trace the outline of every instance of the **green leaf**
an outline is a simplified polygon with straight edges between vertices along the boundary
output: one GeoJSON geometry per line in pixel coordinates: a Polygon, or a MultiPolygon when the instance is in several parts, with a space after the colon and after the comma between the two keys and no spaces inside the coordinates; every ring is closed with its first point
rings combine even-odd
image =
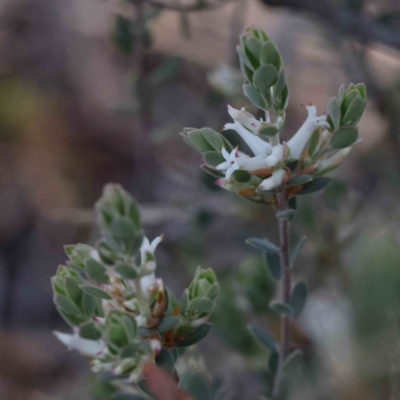
{"type": "Polygon", "coordinates": [[[271,253],[279,253],[279,248],[274,244],[268,240],[267,239],[255,238],[250,238],[245,241],[245,242],[250,245],[261,250],[271,253]]]}
{"type": "Polygon", "coordinates": [[[318,177],[316,178],[315,178],[310,182],[304,185],[304,186],[301,191],[296,194],[297,195],[304,195],[313,193],[318,191],[324,188],[331,180],[331,178],[325,177],[318,177]]]}
{"type": "Polygon", "coordinates": [[[240,183],[244,183],[248,182],[251,178],[251,176],[248,171],[242,170],[237,170],[233,172],[232,176],[236,182],[240,183]]]}
{"type": "Polygon", "coordinates": [[[330,141],[330,144],[332,148],[336,149],[340,149],[348,147],[355,143],[358,139],[358,128],[356,127],[343,127],[339,129],[333,134],[333,135],[330,141]]]}
{"type": "Polygon", "coordinates": [[[212,167],[216,167],[220,164],[226,161],[225,160],[225,159],[221,153],[222,152],[216,151],[208,151],[203,153],[203,160],[208,166],[212,167]]]}
{"type": "Polygon", "coordinates": [[[201,165],[201,167],[200,168],[207,173],[216,178],[221,178],[225,177],[225,174],[221,172],[223,171],[218,171],[209,167],[205,165],[201,165]]]}
{"type": "Polygon", "coordinates": [[[163,369],[167,372],[172,375],[174,373],[175,365],[175,361],[174,357],[171,352],[171,351],[164,347],[163,346],[160,353],[156,356],[155,361],[157,366],[163,369]]]}
{"type": "Polygon", "coordinates": [[[279,253],[275,253],[263,252],[265,260],[267,264],[267,266],[272,276],[275,280],[280,280],[282,275],[281,272],[280,257],[279,253]]]}
{"type": "Polygon", "coordinates": [[[251,326],[249,324],[248,328],[254,335],[260,343],[261,343],[266,347],[276,352],[277,348],[277,347],[275,339],[267,332],[257,327],[251,326]]]}
{"type": "Polygon", "coordinates": [[[215,150],[210,144],[204,137],[201,131],[202,130],[192,130],[187,136],[189,140],[198,151],[203,152],[209,151],[213,151],[215,150]]]}
{"type": "Polygon", "coordinates": [[[81,312],[77,305],[70,299],[66,296],[61,294],[55,294],[54,298],[54,302],[57,308],[64,311],[66,313],[76,317],[81,317],[81,312]]]}
{"type": "Polygon", "coordinates": [[[86,293],[94,297],[107,300],[111,300],[112,298],[108,293],[103,290],[99,288],[94,286],[84,285],[80,285],[80,288],[86,293]]]}
{"type": "Polygon", "coordinates": [[[292,315],[292,310],[290,306],[280,302],[274,301],[270,303],[269,306],[272,310],[280,314],[287,315],[292,315]]]}
{"type": "Polygon", "coordinates": [[[96,282],[101,283],[109,283],[109,277],[104,274],[108,271],[107,270],[102,264],[93,259],[90,258],[85,260],[85,270],[89,278],[96,282]]]}
{"type": "Polygon", "coordinates": [[[365,102],[366,100],[367,95],[366,92],[366,87],[364,83],[358,83],[360,84],[356,84],[355,87],[358,91],[361,97],[365,102]]]}
{"type": "Polygon", "coordinates": [[[89,322],[82,325],[81,326],[79,330],[79,334],[82,338],[90,340],[98,340],[100,339],[102,335],[101,331],[97,329],[94,322],[89,322]]]}
{"type": "Polygon", "coordinates": [[[249,100],[255,105],[259,108],[264,110],[267,109],[267,105],[265,100],[261,94],[253,87],[248,84],[243,86],[243,89],[244,93],[249,100]]]}
{"type": "Polygon", "coordinates": [[[187,347],[197,343],[201,340],[208,334],[211,329],[213,325],[212,323],[204,323],[199,326],[193,331],[188,334],[185,338],[178,343],[177,347],[187,347]]]}
{"type": "Polygon", "coordinates": [[[336,131],[340,126],[341,114],[339,101],[337,98],[333,97],[329,100],[328,105],[328,114],[332,122],[333,126],[333,127],[336,131]]]}
{"type": "Polygon", "coordinates": [[[195,400],[214,400],[214,396],[211,388],[204,376],[200,372],[196,371],[189,367],[185,372],[179,382],[179,386],[184,390],[195,400]]]}
{"type": "Polygon", "coordinates": [[[292,252],[291,256],[290,257],[290,263],[292,267],[296,259],[300,253],[307,239],[307,237],[305,236],[303,236],[296,245],[292,252]]]}
{"type": "Polygon", "coordinates": [[[78,303],[82,295],[82,290],[78,287],[81,282],[77,279],[71,276],[67,276],[64,281],[65,292],[68,297],[73,301],[76,303],[78,303]]]}
{"type": "Polygon", "coordinates": [[[185,289],[181,297],[180,302],[180,314],[183,315],[188,310],[189,304],[189,290],[187,289],[185,289]]]}
{"type": "Polygon", "coordinates": [[[289,219],[295,214],[295,210],[294,210],[290,208],[289,209],[281,210],[276,213],[276,217],[279,219],[282,218],[289,219]]]}
{"type": "Polygon", "coordinates": [[[289,95],[289,91],[287,86],[286,83],[279,98],[275,99],[274,104],[275,108],[278,110],[282,110],[286,109],[288,105],[289,95]]]}
{"type": "Polygon", "coordinates": [[[250,61],[247,56],[243,50],[243,49],[238,46],[236,48],[241,64],[243,64],[247,66],[249,68],[253,68],[252,63],[251,65],[250,61]]]}
{"type": "Polygon", "coordinates": [[[262,63],[271,64],[279,71],[281,67],[281,58],[279,52],[276,47],[272,42],[268,41],[262,45],[260,57],[262,63]]]}
{"type": "Polygon", "coordinates": [[[251,37],[246,40],[245,45],[245,53],[251,64],[254,69],[256,69],[260,64],[259,60],[261,51],[261,47],[262,45],[260,40],[256,38],[252,37],[251,37]]]}
{"type": "Polygon", "coordinates": [[[308,150],[308,154],[311,158],[313,156],[319,142],[320,136],[320,130],[318,129],[316,129],[313,133],[310,139],[308,150]]]}
{"type": "Polygon", "coordinates": [[[307,287],[304,281],[299,281],[294,287],[291,293],[290,302],[291,307],[293,311],[292,310],[292,314],[293,318],[297,318],[301,313],[304,307],[306,301],[307,295],[307,287]]]}
{"type": "Polygon", "coordinates": [[[131,220],[125,217],[119,217],[121,218],[116,218],[111,222],[110,227],[112,234],[116,239],[121,240],[128,240],[132,239],[137,229],[131,220]]]}
{"type": "Polygon", "coordinates": [[[313,180],[312,176],[305,174],[300,174],[302,175],[298,175],[290,179],[286,184],[288,186],[295,186],[302,185],[309,182],[313,180]]]}
{"type": "Polygon", "coordinates": [[[161,323],[157,326],[157,330],[160,332],[164,332],[174,328],[175,327],[179,324],[180,320],[180,318],[175,316],[167,316],[162,319],[161,323]]]}
{"type": "Polygon", "coordinates": [[[96,307],[96,304],[98,300],[90,295],[84,292],[83,293],[81,303],[81,305],[82,311],[86,319],[88,319],[94,316],[95,311],[96,307]]]}
{"type": "Polygon", "coordinates": [[[348,108],[346,113],[343,118],[343,125],[349,126],[352,125],[356,125],[360,119],[363,113],[365,106],[365,102],[360,96],[356,96],[348,108]]]}
{"type": "Polygon", "coordinates": [[[134,267],[128,264],[121,264],[115,267],[115,269],[116,273],[120,275],[122,278],[127,279],[136,279],[138,275],[137,272],[134,267]]]}
{"type": "Polygon", "coordinates": [[[285,374],[291,373],[295,371],[299,365],[300,365],[303,358],[303,352],[299,349],[291,353],[285,360],[282,366],[282,372],[285,374]]]}
{"type": "Polygon", "coordinates": [[[264,126],[260,128],[257,133],[260,135],[270,137],[272,137],[276,136],[279,132],[278,128],[275,126],[264,126]]]}
{"type": "Polygon", "coordinates": [[[340,111],[341,109],[341,113],[342,119],[350,105],[353,101],[359,94],[358,90],[354,89],[347,89],[345,93],[344,94],[341,104],[340,111]]]}
{"type": "Polygon", "coordinates": [[[278,77],[278,70],[273,66],[268,64],[262,66],[255,71],[253,78],[253,84],[255,88],[259,91],[264,94],[269,92],[269,88],[277,81],[278,77]]]}
{"type": "Polygon", "coordinates": [[[219,152],[222,150],[223,145],[223,141],[220,134],[212,129],[207,127],[201,129],[202,134],[205,139],[214,149],[215,150],[219,152]]]}
{"type": "Polygon", "coordinates": [[[202,313],[209,313],[213,310],[214,306],[214,302],[210,299],[205,297],[200,297],[192,300],[191,299],[190,306],[189,305],[190,310],[195,311],[202,313]]]}
{"type": "Polygon", "coordinates": [[[281,71],[280,72],[277,81],[274,86],[273,90],[274,96],[274,100],[278,99],[282,93],[286,85],[285,76],[285,74],[283,70],[281,71]]]}

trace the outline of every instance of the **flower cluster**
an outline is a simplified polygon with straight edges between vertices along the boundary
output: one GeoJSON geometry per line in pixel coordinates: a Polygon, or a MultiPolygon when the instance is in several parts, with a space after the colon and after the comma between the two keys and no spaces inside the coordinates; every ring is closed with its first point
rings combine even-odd
{"type": "Polygon", "coordinates": [[[140,224],[138,208],[133,199],[118,185],[107,185],[96,209],[103,236],[94,247],[82,244],[65,246],[65,250],[69,260],[65,265],[59,266],[56,275],[51,279],[54,292],[54,301],[58,311],[73,330],[72,334],[54,332],[58,339],[71,349],[75,349],[92,359],[91,365],[94,371],[109,371],[114,374],[128,377],[129,382],[135,381],[142,376],[144,371],[154,363],[162,364],[168,361],[168,367],[172,373],[177,354],[177,348],[191,345],[199,341],[207,334],[211,327],[207,321],[214,307],[214,303],[219,287],[214,273],[211,269],[204,270],[199,267],[189,288],[185,290],[179,302],[164,285],[162,279],[155,277],[156,261],[154,253],[163,236],[156,237],[151,243],[145,236],[140,224]]]}
{"type": "Polygon", "coordinates": [[[181,133],[186,143],[203,154],[203,169],[218,178],[216,184],[227,190],[235,192],[253,201],[270,204],[276,204],[276,190],[284,191],[287,199],[296,195],[310,193],[321,188],[330,180],[321,176],[336,168],[350,151],[352,145],[358,142],[358,130],[356,126],[362,115],[366,102],[366,90],[363,84],[351,85],[346,89],[342,86],[337,97],[330,99],[326,114],[318,115],[316,107],[310,104],[306,108],[308,115],[303,124],[288,142],[281,142],[280,136],[286,117],[285,111],[288,100],[288,92],[279,52],[263,31],[250,27],[241,37],[241,44],[237,48],[245,81],[243,88],[245,95],[263,112],[264,118],[256,118],[244,109],[238,110],[228,105],[228,113],[234,121],[225,125],[223,130],[234,130],[253,154],[246,154],[235,147],[221,134],[209,128],[197,129],[187,128],[181,133]]]}

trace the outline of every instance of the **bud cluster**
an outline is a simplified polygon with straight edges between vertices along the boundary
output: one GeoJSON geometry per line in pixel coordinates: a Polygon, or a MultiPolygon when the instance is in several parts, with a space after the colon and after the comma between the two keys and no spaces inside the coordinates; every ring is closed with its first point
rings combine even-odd
{"type": "Polygon", "coordinates": [[[158,237],[151,242],[146,238],[140,224],[139,212],[136,203],[119,185],[108,185],[96,206],[97,215],[102,231],[102,237],[94,247],[82,244],[64,246],[69,260],[66,264],[59,267],[55,276],[51,279],[54,293],[54,302],[60,314],[73,329],[73,334],[55,332],[56,336],[71,349],[75,349],[92,358],[92,370],[97,371],[109,371],[116,375],[121,375],[131,381],[136,381],[154,362],[165,367],[165,359],[169,362],[168,368],[171,373],[177,356],[177,348],[193,345],[207,335],[212,325],[206,322],[214,308],[214,301],[218,293],[219,286],[213,271],[209,269],[204,270],[199,267],[189,288],[185,290],[180,300],[176,300],[160,278],[155,277],[156,261],[154,252],[162,237],[158,237]]]}
{"type": "Polygon", "coordinates": [[[366,90],[364,84],[350,85],[346,90],[343,85],[339,91],[339,95],[329,100],[327,114],[317,115],[317,108],[311,104],[306,107],[308,115],[304,123],[288,142],[280,142],[280,135],[285,119],[285,111],[288,100],[288,92],[279,52],[263,31],[249,27],[241,37],[240,44],[237,48],[245,81],[243,88],[245,95],[266,114],[264,119],[257,119],[244,109],[238,110],[228,105],[228,112],[234,121],[225,125],[223,130],[234,130],[247,145],[253,154],[246,154],[236,148],[220,133],[208,128],[199,129],[187,128],[181,133],[185,142],[204,155],[202,169],[218,178],[216,184],[227,190],[232,191],[252,201],[264,204],[277,204],[277,192],[283,192],[287,200],[295,196],[314,192],[322,188],[329,182],[329,178],[321,176],[338,167],[353,145],[359,141],[357,124],[361,118],[366,104],[366,90]]]}

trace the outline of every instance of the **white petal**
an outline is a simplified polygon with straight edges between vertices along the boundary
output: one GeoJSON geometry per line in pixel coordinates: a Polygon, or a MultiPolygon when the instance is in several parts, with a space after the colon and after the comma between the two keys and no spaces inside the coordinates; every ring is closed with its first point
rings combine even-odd
{"type": "Polygon", "coordinates": [[[262,190],[270,190],[280,185],[282,181],[284,175],[284,171],[283,169],[279,169],[279,170],[274,171],[271,177],[266,179],[260,184],[258,188],[262,190]]]}
{"type": "Polygon", "coordinates": [[[255,154],[253,155],[266,154],[271,150],[270,144],[266,142],[254,134],[250,132],[238,122],[233,123],[235,124],[226,124],[225,127],[229,126],[228,130],[229,129],[234,129],[239,134],[253,152],[255,154]]]}
{"type": "Polygon", "coordinates": [[[326,168],[328,168],[335,165],[339,165],[343,160],[349,153],[350,152],[352,147],[349,147],[342,149],[334,154],[334,155],[322,161],[318,167],[318,170],[322,170],[326,168]]]}
{"type": "Polygon", "coordinates": [[[157,237],[151,242],[150,249],[150,251],[153,255],[158,245],[163,239],[163,235],[161,235],[157,237]]]}
{"type": "Polygon", "coordinates": [[[67,334],[60,332],[55,331],[54,333],[57,338],[70,349],[76,349],[81,353],[85,355],[93,357],[97,355],[104,350],[105,350],[106,346],[104,342],[100,340],[95,341],[81,338],[78,333],[71,334],[67,334]]]}
{"type": "Polygon", "coordinates": [[[217,166],[216,167],[217,170],[225,170],[227,169],[232,165],[230,161],[226,161],[222,163],[217,166]]]}
{"type": "Polygon", "coordinates": [[[267,157],[266,161],[268,165],[268,166],[273,167],[283,160],[284,150],[283,145],[279,144],[272,148],[272,152],[270,156],[267,157]]]}
{"type": "Polygon", "coordinates": [[[148,299],[149,291],[150,293],[152,287],[155,285],[156,281],[156,279],[154,273],[151,274],[147,275],[146,275],[140,278],[140,283],[141,289],[146,299],[147,297],[148,299]]]}
{"type": "Polygon", "coordinates": [[[258,131],[262,124],[262,123],[249,113],[244,111],[234,109],[234,108],[229,105],[228,106],[228,112],[234,121],[235,121],[241,124],[246,128],[255,133],[258,131]]]}
{"type": "Polygon", "coordinates": [[[226,147],[222,147],[222,154],[225,159],[226,160],[230,160],[230,155],[225,148],[226,147]]]}
{"type": "Polygon", "coordinates": [[[227,168],[226,175],[226,179],[229,179],[235,170],[239,169],[238,168],[236,164],[233,164],[228,170],[227,168]]]}
{"type": "Polygon", "coordinates": [[[306,120],[300,128],[296,133],[287,143],[290,148],[290,158],[299,159],[307,143],[315,129],[326,124],[326,117],[322,116],[318,117],[316,115],[317,111],[315,106],[307,106],[308,116],[306,120]]]}
{"type": "Polygon", "coordinates": [[[266,159],[265,155],[262,154],[254,157],[249,157],[237,158],[236,162],[238,166],[242,169],[249,171],[267,167],[266,159]]]}

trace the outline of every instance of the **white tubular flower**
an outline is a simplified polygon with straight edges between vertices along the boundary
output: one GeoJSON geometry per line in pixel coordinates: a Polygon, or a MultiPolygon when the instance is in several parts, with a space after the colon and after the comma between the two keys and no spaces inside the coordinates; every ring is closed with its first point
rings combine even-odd
{"type": "Polygon", "coordinates": [[[255,156],[262,154],[268,154],[271,150],[271,145],[252,133],[241,124],[236,121],[233,123],[229,123],[224,126],[224,129],[231,129],[236,131],[242,138],[253,152],[255,156]]]}
{"type": "Polygon", "coordinates": [[[158,291],[162,291],[163,289],[163,282],[161,278],[156,278],[154,273],[151,273],[140,278],[140,284],[141,290],[146,300],[148,300],[153,291],[157,289],[158,291]]]}
{"type": "Polygon", "coordinates": [[[347,148],[342,149],[334,154],[334,155],[328,158],[321,161],[318,167],[318,170],[322,170],[336,166],[338,166],[349,153],[351,151],[351,147],[347,147],[347,148]]]}
{"type": "Polygon", "coordinates": [[[285,172],[282,168],[273,172],[272,176],[262,181],[262,182],[258,187],[258,189],[265,190],[270,190],[280,185],[282,182],[283,177],[285,172]]]}
{"type": "Polygon", "coordinates": [[[82,354],[90,357],[94,357],[98,355],[106,349],[106,345],[103,340],[96,340],[98,341],[84,339],[79,336],[78,332],[75,328],[73,335],[55,331],[53,332],[56,337],[65,345],[67,346],[69,350],[76,349],[82,354]]]}
{"type": "Polygon", "coordinates": [[[330,127],[326,120],[326,116],[317,116],[317,110],[315,106],[311,105],[306,107],[308,112],[308,116],[306,120],[300,128],[292,138],[287,143],[290,149],[290,154],[291,158],[295,159],[299,159],[307,143],[315,129],[321,126],[330,127]]]}
{"type": "Polygon", "coordinates": [[[264,168],[268,167],[267,161],[266,161],[268,157],[267,156],[266,154],[261,154],[254,157],[243,156],[236,159],[236,162],[240,169],[243,169],[247,171],[250,171],[262,168],[264,168]]]}
{"type": "Polygon", "coordinates": [[[266,158],[266,162],[269,167],[273,167],[283,160],[284,156],[284,147],[282,144],[278,144],[274,146],[273,145],[271,154],[266,158]]]}
{"type": "Polygon", "coordinates": [[[158,245],[163,239],[163,235],[157,237],[150,243],[149,239],[146,237],[144,237],[143,241],[140,248],[141,258],[141,263],[144,264],[148,261],[147,259],[147,255],[151,255],[151,259],[154,255],[155,250],[158,245]]]}
{"type": "Polygon", "coordinates": [[[227,107],[229,115],[231,116],[234,121],[239,123],[249,130],[254,133],[256,133],[262,125],[262,121],[258,121],[253,115],[248,112],[243,108],[240,110],[235,109],[229,105],[227,107]]]}
{"type": "Polygon", "coordinates": [[[236,154],[237,149],[233,149],[229,154],[223,146],[222,150],[222,154],[226,161],[220,164],[215,168],[218,170],[226,170],[226,179],[229,179],[232,174],[235,170],[239,169],[239,165],[236,162],[237,159],[236,154]]]}

